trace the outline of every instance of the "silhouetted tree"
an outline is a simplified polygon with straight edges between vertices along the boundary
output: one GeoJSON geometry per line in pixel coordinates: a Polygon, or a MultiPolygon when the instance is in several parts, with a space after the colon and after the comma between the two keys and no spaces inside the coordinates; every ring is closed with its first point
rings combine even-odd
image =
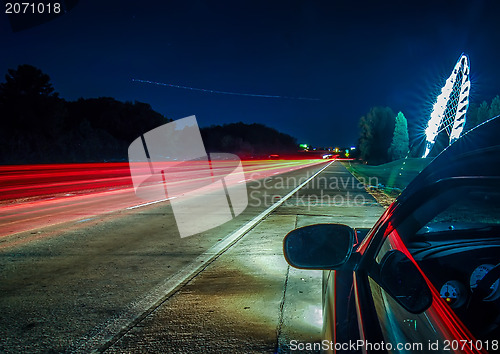
{"type": "Polygon", "coordinates": [[[39,69],[33,66],[26,64],[19,65],[17,69],[8,69],[8,74],[5,76],[6,82],[0,84],[0,93],[3,99],[16,98],[26,96],[57,96],[50,82],[50,77],[39,69]]]}
{"type": "Polygon", "coordinates": [[[477,120],[475,124],[476,126],[480,124],[490,118],[489,113],[490,111],[488,103],[485,101],[484,100],[478,108],[477,116],[477,120]]]}
{"type": "Polygon", "coordinates": [[[360,150],[360,154],[361,158],[371,164],[377,164],[384,163],[389,161],[388,151],[392,140],[395,124],[395,115],[391,108],[387,107],[373,107],[368,114],[360,118],[360,127],[361,131],[358,145],[360,150]]]}
{"type": "Polygon", "coordinates": [[[60,99],[51,84],[49,76],[45,74],[39,69],[29,65],[19,65],[17,69],[10,69],[5,77],[6,82],[0,84],[0,112],[3,126],[0,134],[1,146],[0,161],[39,161],[44,162],[57,153],[55,141],[60,136],[63,123],[67,113],[64,100],[60,99]]]}
{"type": "Polygon", "coordinates": [[[467,112],[466,125],[465,130],[469,130],[484,122],[493,117],[500,115],[500,96],[496,95],[492,100],[490,105],[487,101],[483,101],[478,107],[474,102],[470,104],[467,112]]]}
{"type": "Polygon", "coordinates": [[[493,98],[493,99],[490,106],[489,117],[490,118],[492,118],[498,115],[500,115],[500,96],[498,95],[493,98]]]}
{"type": "Polygon", "coordinates": [[[0,84],[0,106],[5,127],[9,129],[17,129],[39,133],[52,137],[57,134],[65,114],[64,103],[55,92],[50,82],[50,77],[38,69],[30,65],[19,65],[17,69],[9,69],[7,75],[5,76],[6,82],[0,84]]]}
{"type": "Polygon", "coordinates": [[[403,113],[399,112],[395,119],[395,126],[392,141],[389,150],[389,156],[391,160],[396,160],[401,159],[407,156],[409,151],[409,138],[407,121],[403,113]]]}

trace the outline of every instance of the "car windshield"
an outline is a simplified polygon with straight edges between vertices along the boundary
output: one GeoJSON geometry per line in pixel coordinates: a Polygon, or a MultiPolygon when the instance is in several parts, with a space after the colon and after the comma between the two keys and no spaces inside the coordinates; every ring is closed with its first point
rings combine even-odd
{"type": "Polygon", "coordinates": [[[438,233],[471,229],[484,229],[485,231],[500,226],[500,191],[496,188],[480,187],[469,189],[461,189],[453,197],[448,193],[443,199],[449,199],[449,203],[417,232],[418,235],[427,236],[438,233]]]}

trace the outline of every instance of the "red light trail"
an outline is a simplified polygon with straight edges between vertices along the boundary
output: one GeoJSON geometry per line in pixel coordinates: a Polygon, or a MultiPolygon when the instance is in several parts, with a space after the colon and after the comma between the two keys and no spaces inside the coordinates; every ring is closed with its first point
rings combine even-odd
{"type": "Polygon", "coordinates": [[[463,353],[486,353],[486,350],[474,347],[478,343],[476,339],[468,329],[446,303],[441,297],[439,292],[425,274],[404,244],[396,230],[390,224],[387,230],[392,230],[388,235],[391,247],[404,253],[416,267],[423,277],[432,293],[433,301],[431,307],[426,312],[434,325],[439,330],[441,338],[448,338],[459,343],[469,343],[472,345],[461,348],[463,353]]]}
{"type": "MultiPolygon", "coordinates": [[[[86,219],[146,203],[135,195],[128,163],[86,163],[81,164],[20,165],[16,166],[0,166],[0,237],[70,221],[86,221],[86,219]]],[[[326,160],[247,160],[242,161],[246,179],[233,183],[241,183],[277,175],[317,164],[322,164],[326,160]]],[[[178,181],[184,185],[197,186],[204,177],[197,178],[195,174],[178,181]]],[[[144,173],[148,173],[143,165],[144,173]]],[[[213,175],[221,175],[219,171],[213,175]]]]}

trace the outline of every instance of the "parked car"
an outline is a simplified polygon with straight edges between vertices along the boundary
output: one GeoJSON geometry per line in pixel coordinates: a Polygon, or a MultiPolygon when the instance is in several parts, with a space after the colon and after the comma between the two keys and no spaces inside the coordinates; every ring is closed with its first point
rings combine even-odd
{"type": "Polygon", "coordinates": [[[327,352],[348,353],[392,352],[397,353],[491,353],[500,351],[500,141],[500,119],[494,119],[466,134],[437,157],[413,180],[370,230],[356,229],[337,224],[321,224],[303,227],[290,232],[284,239],[284,254],[288,263],[297,268],[323,270],[323,300],[324,338],[321,348],[327,352]]]}

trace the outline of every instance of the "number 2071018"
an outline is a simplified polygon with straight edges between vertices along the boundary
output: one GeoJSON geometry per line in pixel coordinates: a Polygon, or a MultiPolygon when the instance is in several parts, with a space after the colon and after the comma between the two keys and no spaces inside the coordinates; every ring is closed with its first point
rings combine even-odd
{"type": "Polygon", "coordinates": [[[15,3],[7,2],[5,5],[5,13],[8,14],[59,14],[62,10],[61,3],[57,3],[46,2],[48,3],[40,2],[29,2],[15,3]]]}

